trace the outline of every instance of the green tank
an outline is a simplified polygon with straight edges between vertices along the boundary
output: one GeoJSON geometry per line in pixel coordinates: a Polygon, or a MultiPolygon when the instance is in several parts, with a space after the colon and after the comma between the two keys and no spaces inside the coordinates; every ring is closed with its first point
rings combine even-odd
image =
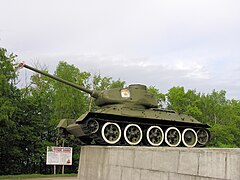
{"type": "Polygon", "coordinates": [[[183,146],[188,147],[205,146],[210,140],[209,126],[198,121],[190,115],[181,114],[171,110],[159,109],[156,97],[147,91],[147,87],[145,85],[137,84],[132,84],[125,88],[117,88],[101,91],[90,90],[67,81],[34,68],[23,63],[18,66],[23,67],[31,70],[61,82],[86,93],[90,94],[95,100],[95,104],[100,108],[95,111],[88,111],[83,114],[76,120],[68,119],[61,120],[58,126],[63,132],[72,134],[78,138],[82,144],[88,145],[92,143],[103,145],[114,145],[163,146],[168,146],[172,147],[183,146]]]}

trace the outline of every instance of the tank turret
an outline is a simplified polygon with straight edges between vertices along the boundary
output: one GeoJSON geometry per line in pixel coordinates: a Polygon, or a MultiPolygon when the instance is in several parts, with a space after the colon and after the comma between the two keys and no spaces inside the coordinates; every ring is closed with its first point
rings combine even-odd
{"type": "Polygon", "coordinates": [[[49,77],[91,95],[95,100],[95,104],[100,107],[94,111],[88,111],[83,114],[76,120],[68,119],[64,119],[60,121],[57,127],[64,132],[72,134],[79,139],[80,143],[88,145],[93,143],[103,145],[130,145],[159,146],[168,146],[172,147],[183,146],[188,147],[205,146],[210,140],[209,126],[198,121],[190,115],[181,114],[171,110],[159,109],[156,98],[153,94],[148,92],[146,85],[136,84],[132,84],[125,88],[117,88],[100,91],[91,90],[75,84],[22,63],[18,67],[23,67],[49,77]]]}

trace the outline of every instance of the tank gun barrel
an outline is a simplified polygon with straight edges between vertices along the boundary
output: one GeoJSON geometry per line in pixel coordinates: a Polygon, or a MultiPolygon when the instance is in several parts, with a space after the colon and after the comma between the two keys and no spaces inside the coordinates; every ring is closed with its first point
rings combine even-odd
{"type": "Polygon", "coordinates": [[[70,82],[58,77],[54,76],[43,71],[37,69],[25,64],[26,63],[20,63],[19,66],[20,68],[24,68],[23,67],[38,73],[44,75],[57,81],[61,82],[70,86],[77,89],[85,92],[91,95],[92,97],[96,98],[100,95],[99,94],[97,91],[91,90],[81,86],[75,84],[70,82]]]}

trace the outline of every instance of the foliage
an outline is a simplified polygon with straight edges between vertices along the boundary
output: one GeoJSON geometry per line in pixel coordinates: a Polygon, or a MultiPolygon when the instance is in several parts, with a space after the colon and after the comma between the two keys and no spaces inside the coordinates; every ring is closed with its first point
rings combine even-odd
{"type": "Polygon", "coordinates": [[[0,76],[4,76],[4,77],[8,83],[9,81],[14,82],[16,80],[17,74],[14,67],[15,67],[14,65],[15,59],[17,56],[12,53],[8,55],[7,52],[7,50],[3,48],[0,48],[0,76]]]}
{"type": "Polygon", "coordinates": [[[18,145],[17,140],[20,138],[17,132],[18,132],[16,114],[19,110],[18,106],[20,98],[19,97],[19,90],[16,89],[14,83],[16,79],[17,75],[14,69],[14,64],[15,56],[12,54],[8,55],[6,49],[0,48],[0,89],[1,87],[0,96],[0,152],[0,174],[7,173],[11,172],[11,169],[14,168],[14,163],[8,162],[10,158],[13,162],[14,161],[21,156],[18,145]],[[7,162],[10,164],[6,167],[7,162]]]}
{"type": "Polygon", "coordinates": [[[94,75],[93,78],[93,89],[98,90],[96,91],[100,91],[113,88],[123,88],[125,84],[125,81],[121,81],[120,79],[116,80],[116,81],[111,78],[113,77],[102,77],[99,73],[98,75],[94,75]]]}
{"type": "Polygon", "coordinates": [[[171,109],[175,110],[180,113],[189,114],[189,115],[198,116],[202,114],[202,113],[198,106],[200,94],[196,93],[196,91],[194,90],[189,90],[186,92],[185,93],[184,87],[174,87],[170,89],[167,94],[167,104],[169,109],[171,109]]]}
{"type": "MultiPolygon", "coordinates": [[[[68,119],[74,119],[78,117],[88,109],[88,94],[85,93],[79,90],[75,89],[57,81],[52,81],[53,89],[54,89],[53,100],[52,107],[53,105],[53,115],[54,125],[58,124],[59,120],[67,118],[68,119]]],[[[88,82],[89,82],[90,73],[86,72],[80,72],[80,70],[73,65],[70,65],[65,62],[61,61],[59,63],[55,72],[55,76],[59,77],[76,84],[80,86],[90,87],[88,86],[90,86],[88,82]]]]}
{"type": "Polygon", "coordinates": [[[210,146],[217,147],[240,147],[239,138],[240,133],[239,128],[240,130],[240,102],[235,100],[228,100],[226,97],[226,92],[222,90],[220,91],[213,90],[211,94],[202,94],[198,93],[194,90],[188,90],[186,93],[183,87],[173,87],[168,91],[167,96],[167,100],[168,108],[172,109],[178,112],[187,114],[191,115],[201,122],[209,124],[211,127],[210,131],[212,136],[211,139],[210,146]]]}
{"type": "MultiPolygon", "coordinates": [[[[38,74],[35,74],[31,76],[29,85],[21,89],[16,86],[17,75],[15,67],[16,54],[8,54],[6,49],[0,48],[0,148],[0,175],[8,174],[39,173],[52,173],[51,167],[46,165],[46,146],[50,145],[63,144],[63,139],[58,136],[56,126],[60,120],[65,118],[76,119],[83,113],[88,110],[92,104],[89,100],[90,98],[88,94],[38,74]]],[[[222,90],[218,91],[214,90],[208,94],[203,94],[199,93],[195,90],[185,90],[184,87],[173,87],[165,94],[161,93],[156,87],[152,86],[147,90],[157,96],[159,106],[192,116],[201,122],[209,124],[211,128],[212,139],[210,145],[212,147],[240,147],[240,102],[236,100],[230,100],[226,98],[226,92],[222,90]]],[[[99,91],[112,88],[123,88],[125,85],[125,81],[117,80],[113,80],[112,77],[105,77],[100,75],[92,75],[88,72],[81,71],[76,67],[60,60],[54,74],[57,76],[81,86],[99,91]]],[[[65,146],[72,146],[74,151],[73,158],[73,166],[66,168],[66,172],[70,173],[77,172],[80,147],[77,145],[73,136],[69,136],[64,142],[65,146]]],[[[37,68],[47,72],[47,68],[39,67],[37,68]]],[[[94,104],[92,108],[96,108],[94,104]]]]}

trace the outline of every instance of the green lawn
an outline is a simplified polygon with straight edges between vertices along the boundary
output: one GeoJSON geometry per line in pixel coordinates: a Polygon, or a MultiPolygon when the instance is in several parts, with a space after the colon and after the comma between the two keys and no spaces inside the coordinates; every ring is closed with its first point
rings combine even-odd
{"type": "Polygon", "coordinates": [[[0,179],[6,179],[4,180],[11,179],[21,179],[36,178],[40,178],[55,177],[73,177],[78,175],[76,174],[67,174],[61,175],[63,174],[51,175],[35,174],[24,174],[22,175],[12,175],[0,176],[0,179]]]}

